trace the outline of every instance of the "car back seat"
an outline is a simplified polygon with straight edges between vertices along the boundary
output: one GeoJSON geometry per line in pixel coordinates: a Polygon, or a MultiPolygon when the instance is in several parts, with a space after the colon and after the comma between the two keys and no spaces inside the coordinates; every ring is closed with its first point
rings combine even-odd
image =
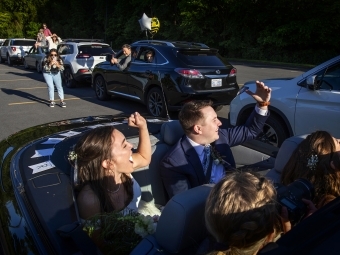
{"type": "Polygon", "coordinates": [[[162,182],[160,174],[160,163],[163,157],[174,144],[181,138],[184,133],[182,128],[178,120],[163,123],[161,129],[160,134],[156,143],[152,144],[152,156],[151,161],[149,165],[143,168],[137,170],[132,174],[141,187],[142,191],[142,199],[147,202],[155,201],[153,203],[164,206],[167,202],[169,200],[162,182]]]}
{"type": "Polygon", "coordinates": [[[171,198],[171,199],[166,205],[159,220],[155,234],[145,237],[141,242],[129,255],[138,255],[143,254],[147,255],[156,254],[181,254],[186,255],[195,254],[201,243],[207,235],[207,230],[205,226],[204,212],[206,200],[213,186],[214,185],[208,184],[190,189],[171,198]]]}
{"type": "Polygon", "coordinates": [[[284,141],[280,148],[276,158],[274,168],[269,171],[265,176],[269,179],[273,181],[275,183],[279,183],[280,181],[281,174],[285,166],[290,158],[292,154],[298,146],[307,136],[308,135],[301,135],[299,136],[294,136],[289,138],[284,141]]]}

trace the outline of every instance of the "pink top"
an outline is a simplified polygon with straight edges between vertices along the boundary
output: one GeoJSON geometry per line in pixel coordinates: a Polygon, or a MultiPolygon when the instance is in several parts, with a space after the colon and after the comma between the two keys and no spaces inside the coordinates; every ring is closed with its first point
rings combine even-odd
{"type": "Polygon", "coordinates": [[[47,28],[45,28],[44,31],[44,35],[47,36],[51,36],[52,35],[51,31],[47,28]]]}

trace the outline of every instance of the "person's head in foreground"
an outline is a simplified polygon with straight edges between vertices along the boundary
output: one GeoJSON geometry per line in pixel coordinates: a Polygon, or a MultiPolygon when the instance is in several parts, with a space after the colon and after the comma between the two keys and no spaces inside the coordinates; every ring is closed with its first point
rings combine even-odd
{"type": "Polygon", "coordinates": [[[179,114],[179,121],[186,135],[191,139],[196,142],[200,144],[209,144],[215,141],[219,138],[218,132],[219,128],[222,124],[218,118],[216,113],[212,106],[212,101],[207,101],[198,100],[196,101],[191,101],[184,104],[179,114]]]}
{"type": "Polygon", "coordinates": [[[274,187],[269,180],[255,173],[245,172],[234,172],[227,175],[212,188],[207,200],[205,210],[205,219],[207,228],[219,243],[228,245],[229,249],[223,253],[228,255],[235,254],[255,255],[265,244],[273,241],[276,236],[281,232],[281,221],[276,204],[276,192],[274,187]]]}
{"type": "MultiPolygon", "coordinates": [[[[298,146],[283,169],[281,177],[281,181],[284,185],[288,185],[299,178],[304,178],[310,181],[314,187],[315,191],[315,198],[313,201],[319,209],[321,200],[324,200],[324,196],[329,196],[338,197],[340,194],[340,170],[337,166],[338,162],[337,154],[340,150],[340,141],[332,136],[331,134],[325,131],[316,131],[307,136],[298,146]]],[[[323,201],[321,204],[324,205],[323,201]]]]}

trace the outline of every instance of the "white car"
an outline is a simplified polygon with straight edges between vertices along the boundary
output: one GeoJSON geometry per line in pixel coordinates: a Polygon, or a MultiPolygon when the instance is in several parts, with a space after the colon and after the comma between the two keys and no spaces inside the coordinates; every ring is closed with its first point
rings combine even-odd
{"type": "MultiPolygon", "coordinates": [[[[304,134],[319,130],[326,130],[336,137],[340,137],[340,55],[339,55],[294,78],[275,79],[261,80],[272,89],[271,103],[269,107],[270,111],[270,116],[267,121],[262,134],[259,135],[258,139],[279,147],[285,139],[291,136],[304,134]]],[[[253,99],[246,93],[241,93],[233,99],[230,105],[230,124],[234,126],[245,123],[255,104],[253,99]]],[[[250,91],[255,91],[255,81],[244,83],[244,86],[249,87],[250,91]]]]}
{"type": "Polygon", "coordinates": [[[38,46],[37,48],[34,46],[32,46],[32,47],[27,53],[24,57],[24,65],[25,69],[34,68],[36,69],[38,73],[41,73],[42,71],[43,61],[49,51],[47,46],[38,46]]]}
{"type": "Polygon", "coordinates": [[[65,69],[63,73],[63,77],[66,87],[71,88],[76,87],[77,82],[86,82],[90,83],[92,76],[92,70],[95,65],[106,60],[106,55],[115,54],[109,44],[103,43],[102,40],[94,39],[65,39],[59,44],[57,49],[59,54],[63,60],[64,66],[65,69]]]}

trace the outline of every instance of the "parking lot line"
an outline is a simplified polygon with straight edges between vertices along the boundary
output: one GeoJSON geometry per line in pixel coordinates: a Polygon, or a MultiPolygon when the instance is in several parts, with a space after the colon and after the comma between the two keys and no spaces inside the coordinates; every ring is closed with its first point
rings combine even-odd
{"type": "Polygon", "coordinates": [[[48,87],[46,86],[44,87],[38,87],[24,88],[17,88],[13,90],[24,90],[37,89],[42,89],[40,88],[45,89],[48,87]]]}
{"type": "MultiPolygon", "coordinates": [[[[50,101],[46,100],[35,100],[37,101],[22,102],[14,103],[10,103],[8,104],[9,106],[16,105],[33,104],[38,103],[47,103],[50,101]]],[[[94,97],[84,97],[80,98],[74,97],[76,98],[65,98],[64,101],[75,100],[85,99],[92,98],[96,98],[94,97]]],[[[58,101],[60,100],[56,100],[54,101],[58,101]]]]}
{"type": "Polygon", "coordinates": [[[33,80],[31,79],[13,79],[9,80],[0,80],[0,81],[9,82],[14,81],[27,80],[33,80]]]}

